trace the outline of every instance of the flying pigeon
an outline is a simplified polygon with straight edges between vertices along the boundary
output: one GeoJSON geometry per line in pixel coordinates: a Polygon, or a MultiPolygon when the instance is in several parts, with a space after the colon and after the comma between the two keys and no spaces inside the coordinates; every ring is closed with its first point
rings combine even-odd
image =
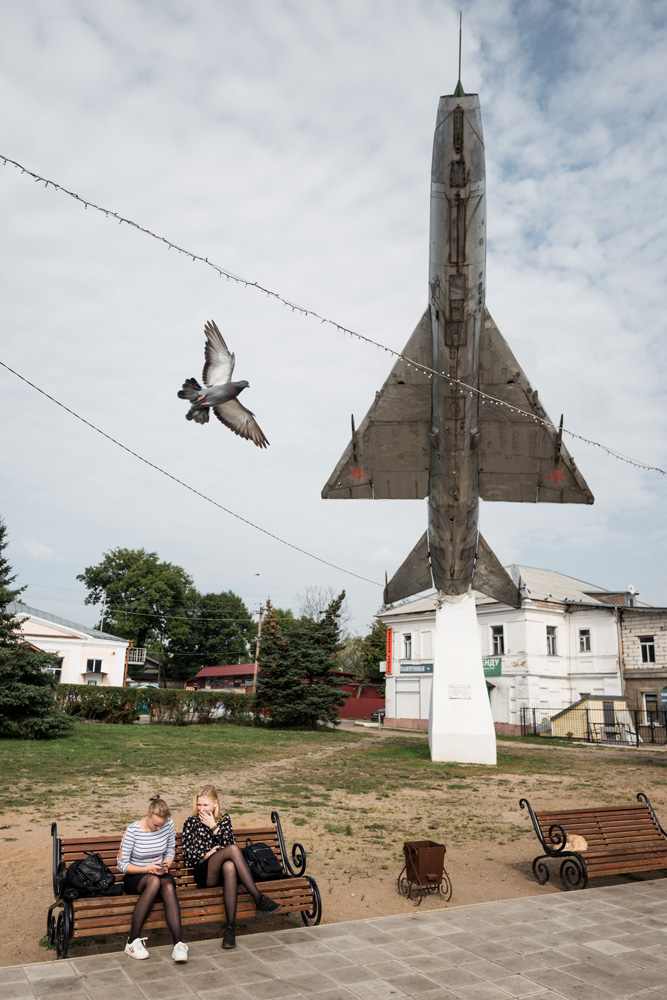
{"type": "Polygon", "coordinates": [[[219,420],[238,435],[252,441],[260,448],[265,448],[269,443],[255,419],[253,413],[242,405],[237,398],[241,391],[250,385],[247,381],[231,381],[236,355],[230,353],[220,332],[214,321],[207,321],[204,330],[207,341],[205,347],[205,363],[202,376],[204,389],[195,378],[187,379],[177,394],[179,398],[190,401],[191,407],[185,418],[201,424],[208,423],[211,408],[219,420]]]}

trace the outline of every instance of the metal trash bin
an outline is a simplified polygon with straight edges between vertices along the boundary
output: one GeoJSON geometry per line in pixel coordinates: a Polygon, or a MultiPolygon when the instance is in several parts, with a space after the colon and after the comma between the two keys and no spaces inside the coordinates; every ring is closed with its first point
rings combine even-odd
{"type": "Polygon", "coordinates": [[[444,868],[445,845],[428,840],[404,842],[403,848],[405,864],[397,880],[398,892],[410,898],[418,898],[419,903],[425,894],[436,893],[448,901],[452,894],[452,886],[448,875],[444,868]]]}

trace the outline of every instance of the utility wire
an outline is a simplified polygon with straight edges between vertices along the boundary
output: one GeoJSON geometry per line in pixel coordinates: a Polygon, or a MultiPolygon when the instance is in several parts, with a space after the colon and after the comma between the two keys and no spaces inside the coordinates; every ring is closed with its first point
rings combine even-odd
{"type": "MultiPolygon", "coordinates": [[[[335,328],[339,332],[356,338],[386,352],[403,361],[409,366],[424,373],[428,378],[437,377],[459,387],[461,394],[477,395],[482,401],[509,408],[510,412],[515,412],[553,430],[557,429],[552,422],[488,394],[476,387],[459,380],[444,372],[440,372],[407,358],[400,353],[310,309],[290,301],[278,293],[258,283],[246,279],[215,263],[208,258],[181,247],[164,237],[113,211],[83,198],[59,184],[32,171],[13,159],[0,154],[0,160],[14,167],[34,180],[65,194],[82,204],[85,209],[90,208],[131,227],[147,235],[195,261],[209,266],[220,276],[261,292],[304,316],[309,316],[335,328]]],[[[667,470],[647,464],[626,456],[598,442],[563,428],[563,432],[578,440],[601,449],[618,460],[645,470],[667,475],[667,470]]]]}
{"type": "Polygon", "coordinates": [[[320,557],[288,541],[245,518],[199,491],[187,483],[148,460],[96,426],[17,372],[4,362],[0,361],[1,366],[74,417],[99,434],[140,461],[188,490],[219,509],[286,546],[308,557],[346,574],[377,586],[383,586],[377,581],[371,580],[320,557]]]}

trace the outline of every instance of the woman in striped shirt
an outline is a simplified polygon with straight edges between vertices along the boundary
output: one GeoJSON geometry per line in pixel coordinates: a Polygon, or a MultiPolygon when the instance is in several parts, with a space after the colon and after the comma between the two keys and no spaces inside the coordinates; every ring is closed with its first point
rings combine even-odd
{"type": "Polygon", "coordinates": [[[174,942],[172,957],[175,962],[188,962],[188,947],[182,942],[180,910],[173,877],[168,873],[175,856],[175,829],[168,805],[158,794],[151,798],[148,810],[144,817],[128,826],[121,841],[117,862],[119,868],[124,874],[124,888],[126,893],[139,895],[134,911],[125,953],[136,959],[146,959],[150,956],[144,945],[145,938],[140,937],[141,930],[158,896],[162,898],[167,923],[174,942]]]}

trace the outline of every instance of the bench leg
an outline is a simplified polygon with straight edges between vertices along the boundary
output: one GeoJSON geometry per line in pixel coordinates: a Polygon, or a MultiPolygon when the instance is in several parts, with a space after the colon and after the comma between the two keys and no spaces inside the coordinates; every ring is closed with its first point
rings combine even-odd
{"type": "Polygon", "coordinates": [[[56,917],[53,911],[55,907],[59,905],[60,901],[58,900],[50,906],[47,916],[47,929],[46,934],[49,945],[55,946],[56,938],[56,917]]]}
{"type": "Polygon", "coordinates": [[[543,855],[535,858],[532,864],[532,870],[535,877],[539,884],[546,884],[550,877],[549,869],[545,863],[545,859],[549,857],[548,855],[543,855]]]}
{"type": "Polygon", "coordinates": [[[322,916],[322,906],[320,893],[317,884],[314,879],[309,876],[305,876],[311,887],[312,891],[312,905],[310,909],[300,911],[303,923],[307,926],[315,926],[319,924],[322,916]]]}
{"type": "Polygon", "coordinates": [[[566,857],[561,864],[559,873],[563,887],[567,890],[576,889],[585,889],[588,884],[588,872],[584,861],[578,854],[574,853],[566,857]]]}
{"type": "Polygon", "coordinates": [[[68,953],[69,941],[72,935],[72,910],[71,906],[67,901],[63,901],[63,906],[61,911],[58,915],[55,930],[55,934],[56,954],[58,959],[65,959],[68,953]]]}

